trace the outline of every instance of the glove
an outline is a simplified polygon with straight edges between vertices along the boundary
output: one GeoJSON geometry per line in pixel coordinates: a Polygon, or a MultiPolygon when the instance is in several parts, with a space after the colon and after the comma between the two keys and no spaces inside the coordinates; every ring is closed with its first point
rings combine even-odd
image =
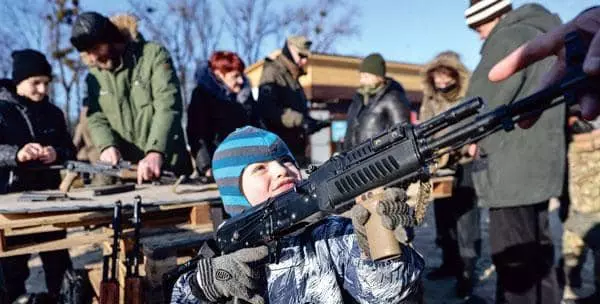
{"type": "Polygon", "coordinates": [[[308,135],[311,135],[319,131],[324,128],[331,126],[331,122],[327,120],[317,120],[312,118],[308,116],[305,116],[302,123],[302,126],[305,131],[308,135]]]}
{"type": "MultiPolygon", "coordinates": [[[[408,240],[408,236],[404,227],[411,227],[415,225],[415,221],[410,211],[410,207],[406,204],[407,198],[406,192],[400,188],[392,187],[384,190],[383,200],[379,202],[376,209],[377,213],[381,216],[382,224],[385,228],[394,231],[394,236],[400,242],[405,244],[408,240]]],[[[371,215],[368,210],[360,204],[356,204],[351,211],[351,216],[358,244],[364,256],[369,257],[370,250],[366,234],[365,225],[371,215]]]]}
{"type": "Polygon", "coordinates": [[[286,108],[281,118],[282,122],[283,125],[287,128],[291,128],[298,127],[302,124],[304,116],[303,114],[297,111],[293,110],[289,108],[286,108]]]}
{"type": "Polygon", "coordinates": [[[197,267],[196,279],[201,290],[205,298],[211,302],[216,302],[234,297],[241,299],[253,304],[264,304],[264,299],[258,292],[267,288],[262,284],[265,280],[263,265],[268,254],[268,249],[264,246],[260,247],[241,249],[233,253],[209,259],[202,259],[198,262],[197,267]]]}

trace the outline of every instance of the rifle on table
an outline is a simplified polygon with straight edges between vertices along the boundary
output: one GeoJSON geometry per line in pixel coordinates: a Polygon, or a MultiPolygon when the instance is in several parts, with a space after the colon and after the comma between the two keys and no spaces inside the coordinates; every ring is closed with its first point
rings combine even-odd
{"type": "Polygon", "coordinates": [[[127,266],[125,288],[125,304],[140,304],[144,303],[144,289],[142,277],[139,274],[140,239],[141,219],[141,213],[142,201],[139,195],[134,198],[133,227],[134,225],[134,245],[133,250],[127,260],[127,266]]]}
{"type": "Polygon", "coordinates": [[[100,304],[119,304],[119,284],[117,276],[118,259],[119,249],[119,237],[121,233],[121,217],[122,206],[121,201],[117,201],[114,208],[113,223],[112,222],[113,230],[113,243],[111,255],[104,257],[103,270],[103,279],[100,286],[100,304]],[[108,269],[109,262],[111,267],[109,278],[108,269]]]}
{"type": "MultiPolygon", "coordinates": [[[[466,144],[472,143],[501,130],[512,131],[516,123],[558,105],[573,96],[574,90],[593,83],[582,70],[582,63],[585,56],[585,48],[575,32],[567,35],[566,42],[568,70],[566,76],[557,83],[539,92],[508,105],[502,105],[489,112],[473,118],[485,104],[481,98],[470,99],[418,125],[398,124],[362,143],[350,151],[335,156],[317,168],[312,168],[310,176],[294,188],[247,210],[241,214],[224,222],[218,229],[216,235],[220,249],[224,254],[244,248],[275,244],[279,238],[299,231],[331,214],[339,214],[350,209],[355,203],[355,198],[364,193],[383,186],[400,184],[405,187],[409,184],[421,180],[427,180],[432,176],[429,167],[442,155],[459,149],[466,144]],[[448,130],[440,135],[440,130],[448,130]],[[568,98],[557,98],[563,95],[568,98]]],[[[423,219],[426,207],[423,203],[416,206],[412,225],[418,225],[423,219]]],[[[277,246],[269,246],[271,253],[277,254],[277,246]]]]}
{"type": "MultiPolygon", "coordinates": [[[[137,165],[135,165],[130,162],[121,160],[120,162],[115,165],[109,163],[103,162],[88,163],[80,161],[67,161],[64,166],[67,171],[65,178],[62,181],[59,187],[60,190],[65,193],[69,191],[74,181],[81,173],[98,174],[114,177],[125,180],[137,180],[137,165]]],[[[178,177],[174,173],[166,171],[162,171],[159,179],[159,183],[172,184],[178,181],[178,177]]]]}

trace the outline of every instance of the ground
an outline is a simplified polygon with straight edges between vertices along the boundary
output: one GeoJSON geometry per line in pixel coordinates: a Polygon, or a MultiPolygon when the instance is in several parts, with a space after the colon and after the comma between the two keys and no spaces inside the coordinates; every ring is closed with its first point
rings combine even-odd
{"type": "MultiPolygon", "coordinates": [[[[474,297],[470,300],[475,303],[494,303],[495,285],[495,274],[489,254],[489,246],[487,229],[489,220],[487,210],[482,209],[482,216],[481,225],[483,240],[483,248],[482,258],[478,261],[477,272],[479,279],[475,288],[474,297]]],[[[435,246],[435,227],[432,207],[430,207],[424,223],[416,232],[415,248],[425,257],[427,265],[427,272],[441,264],[441,251],[435,246]]],[[[440,281],[425,281],[425,293],[426,303],[441,304],[462,303],[463,301],[456,298],[454,288],[455,280],[448,280],[440,281]]],[[[80,268],[87,264],[100,262],[101,258],[101,252],[99,247],[78,247],[70,251],[75,267],[80,268]]],[[[27,282],[27,289],[32,292],[39,292],[45,290],[44,278],[40,258],[36,254],[30,261],[31,275],[27,282]]],[[[557,261],[560,254],[560,242],[562,227],[557,214],[557,201],[552,201],[551,206],[551,227],[554,239],[557,261]]],[[[593,291],[592,271],[593,267],[591,257],[588,255],[583,273],[584,287],[576,293],[585,296],[593,291]]],[[[572,298],[573,294],[566,292],[566,298],[572,298]]]]}

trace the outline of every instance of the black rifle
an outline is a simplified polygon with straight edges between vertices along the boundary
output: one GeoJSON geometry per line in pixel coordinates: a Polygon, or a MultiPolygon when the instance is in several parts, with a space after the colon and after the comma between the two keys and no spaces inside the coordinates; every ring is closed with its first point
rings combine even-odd
{"type": "Polygon", "coordinates": [[[134,227],[134,247],[127,261],[126,279],[125,286],[125,304],[139,304],[144,303],[144,290],[143,281],[139,273],[140,240],[141,218],[141,212],[142,202],[141,198],[138,194],[134,199],[133,225],[134,227]]]}
{"type": "Polygon", "coordinates": [[[100,304],[115,304],[119,303],[119,284],[117,276],[118,259],[119,251],[119,237],[121,233],[121,227],[122,205],[121,201],[117,201],[115,204],[112,226],[113,226],[113,241],[112,252],[110,258],[108,256],[104,258],[103,279],[100,286],[100,304]],[[110,278],[108,275],[108,262],[109,260],[111,265],[110,278]]]}
{"type": "MultiPolygon", "coordinates": [[[[561,81],[537,93],[511,104],[500,106],[487,113],[472,118],[484,105],[482,98],[473,98],[435,117],[418,125],[398,124],[362,143],[350,151],[333,157],[318,168],[313,169],[309,178],[291,190],[268,200],[223,223],[216,232],[217,241],[222,252],[227,253],[243,248],[276,243],[278,238],[298,231],[317,222],[329,214],[338,214],[348,210],[353,206],[355,197],[370,190],[387,185],[398,184],[405,186],[413,182],[430,179],[431,174],[429,168],[440,155],[459,149],[466,144],[472,143],[500,130],[511,131],[516,123],[568,100],[573,101],[574,90],[591,83],[581,67],[585,54],[585,48],[575,32],[566,36],[568,70],[567,74],[561,81]],[[442,135],[438,135],[440,130],[447,130],[442,135]],[[559,98],[563,95],[567,98],[559,98]]],[[[272,252],[276,250],[276,246],[270,246],[272,252]]]]}
{"type": "MultiPolygon", "coordinates": [[[[107,176],[115,177],[126,180],[137,180],[137,166],[130,162],[121,160],[118,164],[114,165],[103,162],[88,163],[79,161],[69,161],[65,162],[64,166],[67,171],[67,174],[58,188],[63,192],[68,192],[70,189],[75,179],[82,173],[95,174],[99,174],[107,176]]],[[[167,171],[162,171],[160,178],[156,181],[162,184],[175,184],[179,179],[174,173],[167,171]]]]}

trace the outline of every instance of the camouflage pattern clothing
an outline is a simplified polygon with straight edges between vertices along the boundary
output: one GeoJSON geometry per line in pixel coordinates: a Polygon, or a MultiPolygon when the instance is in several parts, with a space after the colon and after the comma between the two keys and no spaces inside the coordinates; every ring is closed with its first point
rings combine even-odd
{"type": "MultiPolygon", "coordinates": [[[[425,266],[423,258],[411,247],[403,246],[402,256],[398,259],[376,262],[362,258],[356,239],[351,221],[346,218],[333,216],[324,220],[319,224],[297,236],[283,238],[280,242],[280,263],[268,265],[267,273],[268,283],[268,303],[301,304],[308,303],[340,304],[345,303],[421,303],[422,290],[420,279],[425,266]]],[[[191,276],[196,275],[194,271],[180,277],[173,290],[171,304],[198,304],[202,303],[193,293],[190,283],[191,276]]]]}
{"type": "Polygon", "coordinates": [[[568,156],[569,178],[570,210],[568,218],[565,223],[565,230],[563,234],[563,255],[566,284],[577,289],[581,284],[580,271],[585,259],[586,253],[588,248],[592,250],[594,258],[594,275],[597,295],[600,287],[600,128],[591,132],[574,135],[569,147],[568,156]]]}

